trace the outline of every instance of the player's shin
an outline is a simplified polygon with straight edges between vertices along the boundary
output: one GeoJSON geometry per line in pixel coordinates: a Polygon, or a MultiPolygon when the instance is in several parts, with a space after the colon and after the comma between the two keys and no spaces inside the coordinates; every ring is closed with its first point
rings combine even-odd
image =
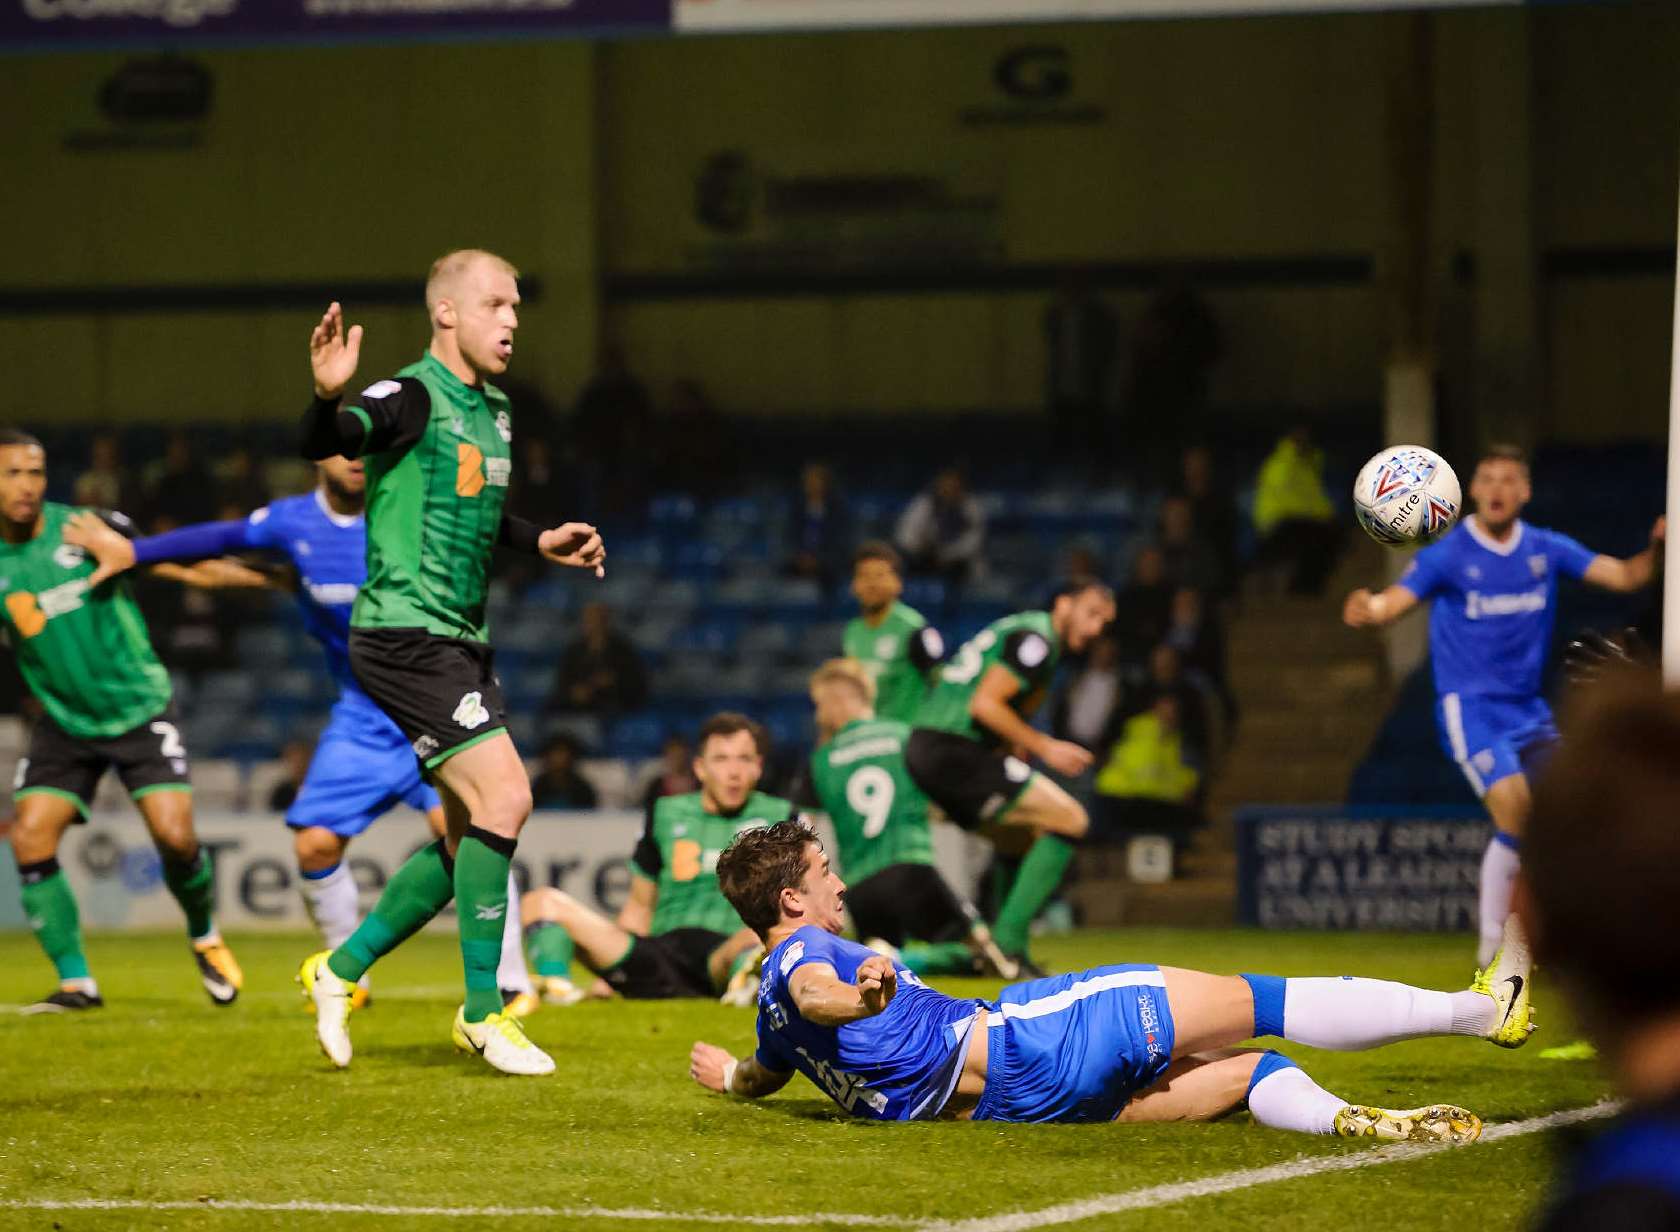
{"type": "Polygon", "coordinates": [[[899,960],[916,975],[923,976],[950,974],[972,974],[975,969],[975,954],[967,942],[948,942],[944,943],[908,943],[899,950],[899,960]]]}
{"type": "Polygon", "coordinates": [[[1470,990],[1453,993],[1421,989],[1394,982],[1356,977],[1308,978],[1244,975],[1254,995],[1254,1036],[1274,1036],[1328,1050],[1362,1050],[1405,1039],[1447,1035],[1486,1035],[1497,1007],[1489,996],[1470,990]]]}
{"type": "Polygon", "coordinates": [[[356,884],[348,866],[341,863],[324,870],[314,871],[300,870],[300,889],[308,914],[322,935],[328,949],[337,949],[350,937],[359,922],[359,911],[356,884]]]}
{"type": "Polygon", "coordinates": [[[45,860],[19,866],[22,905],[31,929],[46,955],[53,964],[62,983],[84,987],[84,991],[95,991],[83,948],[78,907],[67,879],[54,856],[45,860]]]}
{"type": "Polygon", "coordinates": [[[1323,1089],[1291,1060],[1275,1052],[1267,1052],[1260,1060],[1250,1081],[1246,1098],[1249,1109],[1257,1122],[1264,1126],[1300,1132],[1327,1135],[1334,1132],[1336,1116],[1347,1105],[1346,1101],[1323,1089]]]}
{"type": "Polygon", "coordinates": [[[508,877],[516,840],[470,825],[457,850],[454,879],[466,991],[464,1018],[467,1023],[480,1022],[503,1009],[496,973],[501,957],[505,918],[509,912],[508,877]]]}
{"type": "Polygon", "coordinates": [[[1484,854],[1480,870],[1478,907],[1479,923],[1478,967],[1486,968],[1501,945],[1504,924],[1510,914],[1514,885],[1520,866],[1519,841],[1512,835],[1496,830],[1484,854]]]}
{"type": "Polygon", "coordinates": [[[526,930],[525,939],[527,954],[540,979],[546,981],[552,979],[570,979],[574,946],[573,939],[564,927],[551,921],[536,921],[526,930]]]}
{"type": "Polygon", "coordinates": [[[392,950],[436,916],[454,896],[454,863],[441,839],[418,851],[395,872],[373,909],[343,944],[333,951],[328,964],[333,973],[345,981],[357,982],[377,959],[392,950]]]}
{"type": "Polygon", "coordinates": [[[1074,845],[1062,837],[1051,834],[1041,834],[1028,851],[994,925],[993,934],[999,946],[1009,955],[1024,954],[1028,948],[1031,923],[1058,889],[1074,852],[1074,845]]]}
{"type": "Polygon", "coordinates": [[[165,884],[185,914],[189,936],[195,941],[203,941],[216,933],[212,915],[214,896],[213,866],[206,851],[200,845],[189,860],[182,861],[175,859],[167,852],[162,853],[162,873],[165,884]]]}

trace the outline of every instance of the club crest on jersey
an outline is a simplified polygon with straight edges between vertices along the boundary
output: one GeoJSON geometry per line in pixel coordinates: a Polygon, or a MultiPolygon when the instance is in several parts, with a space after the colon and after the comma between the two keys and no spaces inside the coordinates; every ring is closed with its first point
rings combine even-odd
{"type": "Polygon", "coordinates": [[[495,426],[498,434],[504,443],[511,443],[513,433],[510,415],[505,411],[498,411],[495,417],[495,426]]]}
{"type": "Polygon", "coordinates": [[[490,716],[479,691],[473,691],[464,695],[460,700],[452,715],[453,722],[468,730],[472,730],[487,722],[490,716]]]}
{"type": "Polygon", "coordinates": [[[62,569],[72,569],[77,567],[87,560],[87,552],[81,547],[65,543],[58,545],[53,554],[53,561],[62,569]]]}
{"type": "Polygon", "coordinates": [[[1547,556],[1541,554],[1536,554],[1528,557],[1528,562],[1532,575],[1537,578],[1545,576],[1548,568],[1547,556]]]}
{"type": "Polygon", "coordinates": [[[879,637],[875,642],[875,653],[876,657],[883,660],[892,658],[896,649],[896,641],[891,635],[879,637]]]}

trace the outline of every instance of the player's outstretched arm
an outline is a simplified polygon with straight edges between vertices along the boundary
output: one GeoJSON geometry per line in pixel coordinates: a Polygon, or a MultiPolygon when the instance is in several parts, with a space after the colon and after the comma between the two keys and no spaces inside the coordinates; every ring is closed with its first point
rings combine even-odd
{"type": "Polygon", "coordinates": [[[1032,727],[1008,703],[1021,689],[1021,684],[1007,668],[994,663],[982,678],[970,701],[970,714],[979,723],[998,737],[1006,746],[1024,750],[1058,773],[1072,777],[1084,773],[1094,762],[1094,755],[1082,746],[1068,741],[1058,740],[1032,727]]]}
{"type": "Polygon", "coordinates": [[[759,1098],[773,1093],[787,1084],[793,1075],[767,1069],[750,1056],[736,1060],[728,1051],[704,1042],[696,1042],[691,1051],[689,1074],[694,1080],[708,1090],[750,1098],[759,1098]]]}
{"type": "Polygon", "coordinates": [[[364,329],[359,324],[345,328],[341,303],[334,301],[312,331],[309,345],[312,372],[316,397],[324,401],[335,401],[340,398],[354,376],[364,329]]]}
{"type": "Polygon", "coordinates": [[[1631,557],[1622,559],[1600,554],[1593,559],[1582,576],[1584,581],[1597,587],[1615,592],[1626,593],[1642,589],[1651,583],[1660,563],[1666,536],[1666,518],[1658,518],[1652,527],[1649,544],[1644,550],[1631,557]]]}
{"type": "Polygon", "coordinates": [[[1393,584],[1376,594],[1365,588],[1359,588],[1350,593],[1344,603],[1343,614],[1344,623],[1351,627],[1382,627],[1392,623],[1410,611],[1418,602],[1417,596],[1404,586],[1393,584]]]}
{"type": "Polygon", "coordinates": [[[501,544],[514,550],[538,555],[549,562],[568,566],[593,569],[597,577],[604,577],[605,548],[599,531],[590,523],[570,522],[546,530],[516,515],[504,513],[498,537],[501,544]]]}
{"type": "MultiPolygon", "coordinates": [[[[132,539],[112,526],[106,519],[90,511],[79,511],[68,520],[63,535],[65,542],[82,547],[94,557],[99,567],[89,580],[96,586],[111,576],[139,565],[210,559],[262,546],[251,539],[249,522],[243,519],[190,525],[160,534],[132,539]]],[[[242,569],[240,575],[220,566],[209,570],[171,572],[174,579],[205,588],[267,585],[267,579],[253,571],[242,569]]]]}
{"type": "Polygon", "coordinates": [[[236,560],[226,559],[203,560],[191,565],[159,564],[149,570],[153,575],[198,589],[210,590],[229,589],[285,589],[272,576],[236,560]]]}
{"type": "Polygon", "coordinates": [[[796,969],[789,978],[789,990],[802,1017],[817,1026],[841,1026],[880,1014],[896,994],[897,984],[896,970],[887,958],[877,954],[859,964],[855,975],[856,983],[846,983],[839,978],[836,969],[825,963],[809,963],[796,969]]]}

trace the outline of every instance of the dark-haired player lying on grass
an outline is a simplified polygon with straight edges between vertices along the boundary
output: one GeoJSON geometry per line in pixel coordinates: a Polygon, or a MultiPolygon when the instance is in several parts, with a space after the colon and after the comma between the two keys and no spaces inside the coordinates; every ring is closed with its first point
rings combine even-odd
{"type": "Polygon", "coordinates": [[[843,925],[845,888],[812,831],[792,821],[745,831],[722,853],[717,870],[724,893],[769,948],[758,998],[758,1050],[740,1060],[712,1044],[694,1044],[690,1075],[708,1089],[749,1097],[769,1095],[801,1071],[851,1114],[880,1120],[959,1119],[1074,1122],[1207,1120],[1246,1105],[1262,1125],[1313,1133],[1403,1140],[1465,1142],[1480,1136],[1480,1118],[1456,1106],[1432,1105],[1401,1112],[1351,1104],[1320,1087],[1277,1052],[1230,1047],[1250,1037],[1271,1035],[1325,1049],[1356,1050],[1428,1035],[1471,1035],[1515,1048],[1530,1034],[1528,951],[1514,929],[1493,966],[1490,993],[1430,991],[1376,979],[1225,976],[1139,964],[1116,965],[1010,985],[994,1001],[955,998],[933,991],[906,968],[838,936],[843,925]]]}

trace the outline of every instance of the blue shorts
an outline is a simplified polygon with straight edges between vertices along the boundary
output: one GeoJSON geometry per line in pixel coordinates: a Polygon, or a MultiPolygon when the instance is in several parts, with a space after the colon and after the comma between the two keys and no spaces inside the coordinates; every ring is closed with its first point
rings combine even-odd
{"type": "Polygon", "coordinates": [[[1114,1120],[1135,1093],[1153,1084],[1170,1064],[1174,1041],[1174,1027],[1160,970],[1154,965],[1112,965],[1011,985],[986,1007],[989,1052],[986,1086],[973,1119],[1018,1122],[1105,1122],[1114,1120]]]}
{"type": "Polygon", "coordinates": [[[1438,726],[1444,750],[1459,766],[1480,798],[1490,786],[1512,775],[1525,774],[1532,778],[1560,738],[1550,709],[1543,698],[1509,698],[1443,693],[1437,704],[1438,726]]]}
{"type": "Polygon", "coordinates": [[[284,821],[292,828],[322,827],[346,839],[358,834],[400,802],[424,813],[440,805],[438,793],[424,781],[413,749],[396,725],[365,701],[358,705],[347,699],[334,707],[330,721],[318,741],[308,772],[284,821]]]}

